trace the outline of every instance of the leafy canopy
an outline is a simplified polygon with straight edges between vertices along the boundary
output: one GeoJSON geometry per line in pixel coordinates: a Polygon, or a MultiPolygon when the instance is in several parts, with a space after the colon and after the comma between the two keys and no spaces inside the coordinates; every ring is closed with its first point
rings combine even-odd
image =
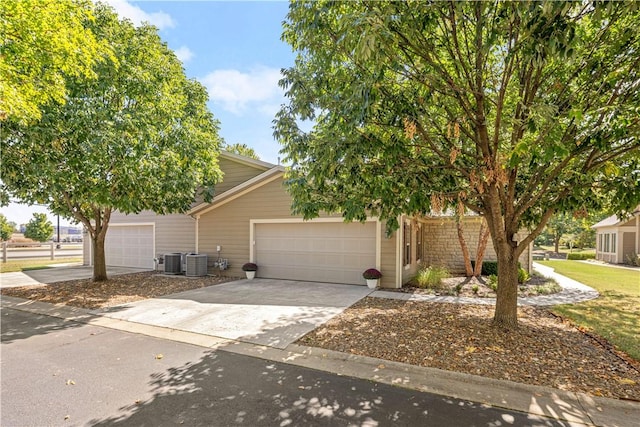
{"type": "Polygon", "coordinates": [[[96,79],[89,79],[73,74],[65,74],[68,94],[65,103],[50,102],[42,110],[42,118],[29,126],[10,121],[2,135],[3,169],[2,179],[4,190],[25,201],[49,204],[53,212],[80,220],[87,226],[90,220],[96,220],[108,210],[117,209],[125,213],[136,213],[148,208],[159,213],[185,211],[193,201],[198,186],[202,185],[209,198],[220,173],[217,164],[218,145],[217,124],[206,107],[207,93],[202,85],[185,77],[180,61],[159,37],[155,28],[146,25],[136,28],[130,21],[120,21],[111,8],[97,4],[93,18],[84,23],[99,42],[108,44],[117,59],[106,54],[93,68],[96,79]]]}
{"type": "Polygon", "coordinates": [[[48,219],[46,214],[42,213],[34,213],[32,218],[26,225],[24,236],[31,239],[41,242],[44,242],[48,240],[52,237],[54,232],[54,228],[52,224],[48,219]]]}
{"type": "Polygon", "coordinates": [[[65,85],[65,75],[89,78],[94,76],[92,65],[100,52],[105,52],[106,46],[95,38],[90,30],[83,25],[86,20],[93,19],[89,0],[2,0],[0,4],[0,97],[0,121],[9,118],[22,121],[36,120],[40,118],[40,107],[52,101],[63,102],[67,93],[65,85]]]}
{"type": "Polygon", "coordinates": [[[632,209],[640,200],[640,121],[640,34],[637,30],[640,4],[632,2],[361,2],[303,1],[291,3],[282,38],[299,53],[294,66],[285,71],[281,83],[290,99],[275,119],[275,132],[291,165],[288,184],[294,199],[294,210],[306,217],[316,216],[321,210],[342,212],[346,219],[361,220],[371,214],[386,218],[391,229],[396,228],[398,214],[424,215],[450,204],[460,204],[486,216],[494,242],[509,242],[522,225],[534,230],[516,249],[521,253],[553,212],[606,206],[616,210],[632,209]],[[298,125],[302,119],[316,123],[311,132],[303,132],[298,125]]]}

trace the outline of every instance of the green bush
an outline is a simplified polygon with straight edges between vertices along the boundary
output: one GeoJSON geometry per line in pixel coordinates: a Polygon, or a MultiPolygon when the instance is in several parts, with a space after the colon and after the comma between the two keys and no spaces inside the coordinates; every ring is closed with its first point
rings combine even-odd
{"type": "Polygon", "coordinates": [[[442,284],[442,279],[450,277],[450,274],[446,268],[442,267],[432,266],[427,267],[420,267],[414,279],[416,285],[421,288],[439,288],[442,284]]]}
{"type": "MultiPolygon", "coordinates": [[[[481,275],[485,276],[489,276],[493,274],[497,275],[498,273],[497,261],[483,261],[482,265],[481,274],[481,275]]],[[[475,260],[471,260],[472,268],[475,269],[475,260]]]]}
{"type": "Polygon", "coordinates": [[[488,285],[493,291],[497,291],[498,285],[498,277],[496,274],[492,274],[488,276],[488,285]]]}
{"type": "Polygon", "coordinates": [[[518,271],[518,283],[522,284],[530,280],[530,276],[528,272],[522,268],[519,268],[518,271]]]}
{"type": "Polygon", "coordinates": [[[591,253],[570,253],[568,254],[567,255],[567,260],[582,260],[595,259],[595,254],[591,253]]]}

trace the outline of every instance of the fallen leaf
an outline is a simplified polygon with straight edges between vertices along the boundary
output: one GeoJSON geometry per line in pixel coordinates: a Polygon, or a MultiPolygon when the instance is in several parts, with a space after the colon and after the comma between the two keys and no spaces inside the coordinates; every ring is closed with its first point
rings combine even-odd
{"type": "Polygon", "coordinates": [[[67,420],[71,418],[69,417],[71,416],[67,415],[64,417],[64,420],[67,420]]]}
{"type": "Polygon", "coordinates": [[[69,379],[66,381],[66,385],[75,385],[75,381],[71,379],[69,379]]]}
{"type": "Polygon", "coordinates": [[[380,364],[379,366],[378,364],[378,369],[384,369],[385,367],[385,365],[384,364],[380,364]]]}
{"type": "Polygon", "coordinates": [[[635,381],[628,378],[621,378],[617,380],[622,384],[629,385],[635,385],[636,383],[635,381]]]}
{"type": "Polygon", "coordinates": [[[155,359],[159,359],[158,360],[163,358],[164,357],[163,354],[156,354],[155,357],[155,359]]]}

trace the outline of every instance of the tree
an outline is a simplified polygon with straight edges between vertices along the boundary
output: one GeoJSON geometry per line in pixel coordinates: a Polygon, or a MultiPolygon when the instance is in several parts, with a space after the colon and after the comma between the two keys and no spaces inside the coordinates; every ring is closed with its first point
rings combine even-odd
{"type": "Polygon", "coordinates": [[[386,220],[388,231],[397,230],[399,214],[426,215],[431,211],[433,199],[446,206],[462,200],[467,208],[485,217],[497,255],[499,278],[494,324],[508,329],[517,326],[517,289],[518,257],[530,244],[555,212],[566,212],[588,206],[598,208],[608,203],[620,213],[638,204],[640,103],[640,39],[636,27],[640,19],[639,4],[632,2],[340,2],[318,1],[291,3],[282,38],[298,52],[294,66],[285,71],[281,83],[289,100],[276,115],[274,131],[291,166],[287,182],[294,201],[292,210],[310,219],[321,211],[340,212],[346,220],[364,220],[370,214],[386,220]],[[313,121],[312,131],[304,132],[297,125],[303,121],[313,121]],[[530,231],[516,241],[516,234],[525,228],[530,231]]]}
{"type": "Polygon", "coordinates": [[[145,25],[136,28],[130,21],[121,21],[109,7],[98,3],[94,11],[95,19],[85,23],[99,41],[107,43],[117,59],[107,55],[94,67],[95,80],[66,74],[67,102],[63,104],[52,102],[43,107],[41,119],[36,124],[24,125],[13,122],[7,127],[0,141],[3,157],[2,189],[23,201],[47,204],[54,213],[82,222],[92,238],[95,281],[107,280],[104,248],[111,212],[116,209],[124,213],[135,213],[148,209],[161,214],[184,211],[189,208],[201,187],[205,200],[211,200],[214,186],[220,176],[217,160],[219,145],[216,122],[206,106],[207,94],[203,86],[185,76],[180,61],[159,37],[155,28],[145,25]]]}
{"type": "Polygon", "coordinates": [[[64,102],[66,91],[64,76],[89,77],[93,75],[92,66],[100,51],[105,49],[105,45],[97,42],[91,31],[83,26],[84,22],[92,17],[89,0],[3,0],[0,4],[0,33],[2,37],[0,46],[0,121],[7,119],[23,121],[37,120],[40,116],[39,107],[51,101],[64,102]]]}
{"type": "Polygon", "coordinates": [[[15,224],[7,221],[7,219],[4,215],[0,213],[0,241],[6,241],[10,239],[12,235],[15,230],[15,224]]]}
{"type": "Polygon", "coordinates": [[[46,214],[42,213],[34,213],[32,218],[26,225],[24,236],[31,239],[41,242],[48,241],[52,237],[54,232],[54,228],[52,224],[48,219],[46,214]]]}
{"type": "Polygon", "coordinates": [[[574,227],[574,221],[572,215],[568,213],[560,213],[551,217],[546,226],[546,230],[550,237],[554,245],[554,251],[559,254],[559,247],[561,238],[567,233],[574,227]]]}
{"type": "Polygon", "coordinates": [[[236,143],[234,144],[226,144],[224,149],[227,151],[258,160],[259,160],[259,157],[253,148],[250,147],[245,144],[236,143]]]}

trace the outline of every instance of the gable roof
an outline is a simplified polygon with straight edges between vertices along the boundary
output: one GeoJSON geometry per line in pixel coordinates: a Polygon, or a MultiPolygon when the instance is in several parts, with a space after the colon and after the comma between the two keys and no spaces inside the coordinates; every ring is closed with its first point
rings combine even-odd
{"type": "Polygon", "coordinates": [[[203,203],[198,205],[187,211],[187,214],[193,216],[199,216],[229,202],[245,194],[261,187],[283,176],[285,171],[285,168],[281,166],[274,166],[262,173],[214,197],[210,203],[203,203]]]}
{"type": "Polygon", "coordinates": [[[593,225],[590,227],[595,229],[604,227],[621,225],[627,222],[631,219],[640,214],[640,205],[631,213],[631,215],[622,219],[618,218],[617,215],[612,215],[593,225]]]}
{"type": "Polygon", "coordinates": [[[276,165],[260,160],[244,156],[234,153],[223,150],[220,151],[220,156],[226,159],[252,167],[259,169],[266,170],[270,169],[276,166],[276,165]]]}

